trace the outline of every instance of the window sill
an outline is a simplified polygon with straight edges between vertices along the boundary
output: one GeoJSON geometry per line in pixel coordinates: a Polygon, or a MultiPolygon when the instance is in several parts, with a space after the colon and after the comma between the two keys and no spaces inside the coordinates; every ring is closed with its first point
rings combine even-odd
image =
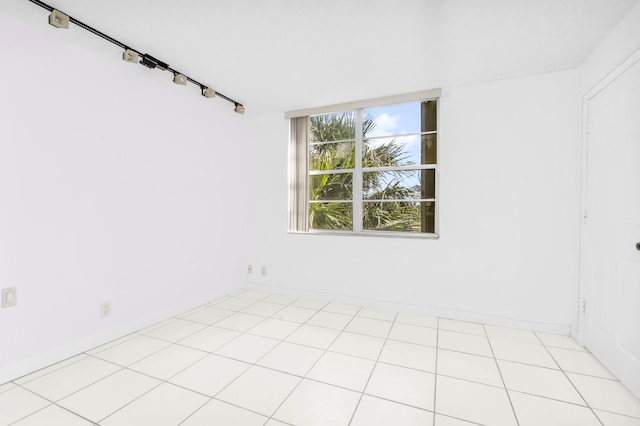
{"type": "Polygon", "coordinates": [[[358,233],[350,231],[310,231],[306,232],[296,231],[288,231],[289,234],[306,235],[340,236],[361,237],[371,238],[372,237],[380,238],[409,239],[414,239],[437,240],[440,238],[439,234],[431,233],[414,233],[392,232],[380,232],[370,231],[358,233]]]}

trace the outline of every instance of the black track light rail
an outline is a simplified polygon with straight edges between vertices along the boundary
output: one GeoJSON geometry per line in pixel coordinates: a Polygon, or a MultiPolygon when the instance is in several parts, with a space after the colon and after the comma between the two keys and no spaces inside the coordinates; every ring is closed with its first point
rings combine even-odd
{"type": "MultiPolygon", "coordinates": [[[[132,51],[139,55],[142,59],[139,63],[151,69],[156,68],[172,72],[174,75],[179,74],[183,75],[190,82],[203,90],[209,87],[182,73],[172,68],[166,63],[155,58],[148,54],[143,54],[139,51],[88,25],[57,9],[39,0],[27,0],[51,12],[57,10],[67,16],[70,22],[115,45],[123,49],[132,51]]],[[[219,97],[233,104],[237,108],[243,108],[242,104],[223,94],[216,91],[215,96],[219,97]]]]}

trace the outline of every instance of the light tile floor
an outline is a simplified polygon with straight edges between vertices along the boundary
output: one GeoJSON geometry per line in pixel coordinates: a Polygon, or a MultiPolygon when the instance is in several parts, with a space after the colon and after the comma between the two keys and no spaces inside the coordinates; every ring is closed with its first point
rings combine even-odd
{"type": "Polygon", "coordinates": [[[243,290],[181,315],[0,386],[0,425],[33,426],[76,426],[89,425],[116,426],[214,426],[471,426],[640,426],[640,402],[601,363],[569,337],[478,324],[311,299],[243,290]]]}

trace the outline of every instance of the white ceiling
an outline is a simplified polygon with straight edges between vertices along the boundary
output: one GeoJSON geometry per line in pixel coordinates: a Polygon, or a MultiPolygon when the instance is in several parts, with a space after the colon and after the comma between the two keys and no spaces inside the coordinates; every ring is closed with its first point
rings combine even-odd
{"type": "MultiPolygon", "coordinates": [[[[225,0],[46,0],[49,4],[139,50],[151,54],[190,76],[245,104],[249,111],[282,111],[427,89],[447,85],[456,85],[576,67],[640,0],[225,0]]],[[[48,12],[25,0],[3,0],[0,9],[23,20],[55,30],[46,24],[48,12]]],[[[104,42],[104,51],[115,55],[119,49],[104,42]]],[[[72,31],[82,32],[72,25],[72,31]]]]}

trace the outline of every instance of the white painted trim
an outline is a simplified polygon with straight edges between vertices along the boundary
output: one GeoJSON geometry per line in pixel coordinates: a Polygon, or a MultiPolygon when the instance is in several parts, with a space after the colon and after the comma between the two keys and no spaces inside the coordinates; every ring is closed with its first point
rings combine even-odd
{"type": "Polygon", "coordinates": [[[408,164],[410,165],[398,166],[392,166],[370,167],[365,167],[362,169],[363,173],[372,172],[390,172],[394,171],[431,170],[437,169],[437,164],[408,164]]]}
{"type": "Polygon", "coordinates": [[[410,133],[395,134],[375,136],[367,136],[366,139],[367,142],[375,140],[386,139],[394,139],[406,137],[417,136],[422,136],[427,135],[438,134],[438,130],[430,131],[410,133]]]}
{"type": "MultiPolygon", "coordinates": [[[[226,290],[222,293],[217,292],[202,298],[195,299],[171,308],[148,315],[140,319],[119,325],[94,335],[62,345],[50,350],[11,364],[0,367],[0,385],[9,381],[17,379],[31,373],[115,340],[148,327],[162,321],[181,314],[234,292],[236,290],[226,290]]],[[[238,286],[239,291],[243,286],[238,286]]]]}
{"type": "MultiPolygon", "coordinates": [[[[437,169],[437,164],[408,164],[410,165],[396,166],[366,167],[361,168],[361,173],[374,172],[389,172],[398,171],[429,170],[433,170],[437,169]]],[[[347,169],[313,170],[308,172],[310,176],[330,174],[338,174],[355,173],[358,166],[354,169],[347,169]]],[[[360,162],[363,160],[360,156],[360,162]]]]}
{"type": "Polygon", "coordinates": [[[583,253],[585,252],[584,241],[585,224],[588,219],[587,203],[588,185],[588,143],[589,103],[593,98],[612,83],[640,60],[640,49],[638,49],[620,64],[616,67],[585,94],[582,101],[582,170],[581,199],[579,247],[580,252],[579,265],[579,297],[577,302],[578,306],[578,328],[572,330],[572,335],[580,344],[584,344],[584,330],[586,322],[585,315],[582,310],[582,300],[586,301],[585,269],[586,265],[583,261],[583,253]]]}
{"type": "Polygon", "coordinates": [[[363,108],[369,108],[388,105],[435,99],[441,97],[441,88],[410,93],[357,101],[320,107],[296,110],[285,112],[285,118],[288,119],[320,114],[324,114],[355,110],[363,108]]]}
{"type": "MultiPolygon", "coordinates": [[[[416,199],[405,198],[391,199],[393,198],[388,198],[386,199],[363,199],[363,203],[372,202],[378,203],[383,202],[434,202],[437,200],[434,198],[424,199],[414,198],[416,199]]],[[[388,231],[391,232],[398,232],[396,231],[388,231]]]]}
{"type": "Polygon", "coordinates": [[[640,49],[638,49],[624,61],[615,68],[597,84],[585,94],[583,99],[587,101],[595,96],[609,85],[624,73],[628,69],[634,65],[640,58],[640,49]]]}
{"type": "Polygon", "coordinates": [[[363,205],[362,201],[363,197],[363,142],[363,113],[361,109],[355,111],[355,156],[354,160],[355,169],[352,178],[352,197],[354,201],[352,204],[352,228],[354,232],[359,233],[363,231],[363,205]]]}
{"type": "Polygon", "coordinates": [[[435,209],[434,234],[438,236],[440,235],[440,206],[441,202],[440,193],[440,177],[442,144],[441,109],[441,104],[439,96],[436,100],[436,109],[437,113],[436,120],[436,132],[437,136],[436,155],[435,180],[436,178],[435,187],[435,209]]]}
{"type": "Polygon", "coordinates": [[[367,230],[360,233],[356,233],[352,231],[328,230],[312,230],[306,231],[288,231],[288,234],[303,235],[343,236],[354,237],[365,237],[369,238],[373,237],[386,238],[420,239],[437,240],[440,238],[438,234],[433,233],[411,232],[385,231],[369,231],[367,230]]]}
{"type": "Polygon", "coordinates": [[[309,171],[309,175],[312,176],[330,174],[341,174],[354,173],[355,169],[334,169],[332,170],[315,170],[309,171]]]}
{"type": "Polygon", "coordinates": [[[581,192],[580,220],[579,241],[578,248],[579,248],[578,271],[578,300],[576,301],[578,312],[578,322],[576,326],[572,331],[572,336],[579,344],[584,345],[584,334],[585,316],[582,310],[582,302],[586,296],[584,280],[584,264],[583,260],[584,246],[584,238],[587,202],[587,190],[588,184],[587,180],[588,150],[588,101],[585,94],[582,106],[582,137],[581,192]]]}

